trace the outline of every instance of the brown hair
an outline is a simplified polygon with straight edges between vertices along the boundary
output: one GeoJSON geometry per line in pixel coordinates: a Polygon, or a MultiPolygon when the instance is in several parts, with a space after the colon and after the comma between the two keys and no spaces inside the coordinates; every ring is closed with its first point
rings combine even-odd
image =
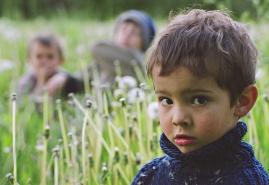
{"type": "Polygon", "coordinates": [[[31,52],[32,48],[34,44],[35,43],[39,43],[43,45],[43,46],[50,47],[55,46],[57,49],[60,59],[60,60],[64,61],[64,59],[63,50],[61,45],[58,39],[55,35],[48,33],[43,33],[45,34],[40,34],[36,35],[33,39],[31,39],[28,45],[27,54],[29,59],[31,52]]]}
{"type": "Polygon", "coordinates": [[[226,13],[219,11],[207,11],[195,9],[183,14],[178,15],[172,19],[166,28],[162,31],[158,40],[156,40],[150,51],[147,68],[147,72],[151,77],[153,68],[156,65],[160,66],[161,70],[159,75],[163,76],[172,72],[177,67],[182,66],[186,67],[195,75],[203,77],[209,76],[213,77],[221,88],[228,90],[231,98],[231,104],[233,104],[245,87],[251,84],[255,83],[255,71],[257,59],[257,51],[248,34],[243,25],[231,19],[226,13]]]}

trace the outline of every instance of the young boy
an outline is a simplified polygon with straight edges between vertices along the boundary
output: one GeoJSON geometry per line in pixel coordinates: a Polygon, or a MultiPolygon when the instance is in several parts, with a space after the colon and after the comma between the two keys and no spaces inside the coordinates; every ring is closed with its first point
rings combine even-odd
{"type": "MultiPolygon", "coordinates": [[[[130,76],[136,77],[136,73],[134,67],[137,66],[143,73],[145,70],[144,57],[144,53],[147,49],[151,43],[155,35],[155,26],[153,21],[151,17],[145,13],[141,11],[135,10],[128,10],[130,11],[123,12],[118,18],[116,22],[113,37],[113,39],[99,42],[93,45],[91,52],[92,56],[94,60],[92,64],[88,66],[89,81],[96,80],[101,86],[109,86],[113,84],[115,80],[116,75],[116,71],[115,62],[117,61],[121,70],[123,76],[129,75],[130,76]],[[98,71],[98,75],[94,77],[94,72],[98,71]]],[[[83,73],[79,72],[76,77],[67,79],[60,76],[62,75],[56,75],[60,77],[53,80],[54,87],[64,84],[68,87],[73,87],[73,84],[76,84],[76,88],[73,88],[75,92],[79,92],[83,91],[84,87],[83,80],[83,73]]],[[[51,92],[55,91],[52,87],[51,92]]]]}
{"type": "Polygon", "coordinates": [[[59,87],[52,87],[56,90],[53,92],[49,91],[54,84],[51,83],[56,75],[57,74],[63,74],[61,75],[69,79],[69,75],[65,72],[59,69],[62,64],[63,64],[64,60],[63,51],[61,46],[59,42],[55,36],[51,34],[40,34],[33,38],[30,42],[28,46],[28,63],[30,68],[28,72],[20,79],[17,91],[19,98],[28,95],[36,102],[42,101],[44,92],[47,91],[50,96],[54,96],[58,93],[65,95],[72,91],[72,89],[68,89],[63,86],[59,87]],[[57,92],[56,89],[62,89],[62,92],[57,92]]]}
{"type": "Polygon", "coordinates": [[[247,33],[246,29],[240,24],[234,21],[227,15],[219,11],[190,10],[192,11],[175,17],[163,31],[151,50],[148,63],[148,73],[153,78],[154,87],[159,103],[159,115],[160,123],[163,133],[160,139],[160,145],[166,155],[156,159],[145,165],[134,178],[133,185],[216,185],[220,184],[229,185],[269,185],[268,175],[260,163],[256,160],[251,146],[241,140],[247,131],[246,123],[238,120],[251,110],[257,98],[257,90],[255,85],[255,68],[257,60],[257,52],[247,33]]]}

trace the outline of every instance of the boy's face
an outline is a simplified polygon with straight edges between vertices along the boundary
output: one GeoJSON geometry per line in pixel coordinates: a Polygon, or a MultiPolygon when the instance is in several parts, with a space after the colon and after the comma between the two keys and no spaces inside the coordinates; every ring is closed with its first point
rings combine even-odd
{"type": "Polygon", "coordinates": [[[62,62],[60,58],[59,53],[57,47],[53,45],[51,46],[46,46],[40,43],[36,42],[34,42],[30,52],[29,61],[33,68],[37,76],[42,76],[46,79],[52,76],[57,70],[59,66],[62,62]]]}
{"type": "Polygon", "coordinates": [[[141,30],[138,25],[132,22],[123,22],[123,23],[119,25],[118,29],[116,31],[114,38],[115,43],[121,47],[126,48],[142,49],[142,35],[141,30]]]}
{"type": "Polygon", "coordinates": [[[235,106],[231,106],[228,92],[220,88],[213,78],[203,78],[195,76],[185,67],[179,67],[177,68],[167,76],[159,76],[160,67],[156,66],[153,69],[152,74],[155,91],[158,98],[159,106],[159,116],[161,128],[169,140],[183,153],[187,153],[198,149],[218,139],[235,126],[238,118],[235,114],[235,106]]]}

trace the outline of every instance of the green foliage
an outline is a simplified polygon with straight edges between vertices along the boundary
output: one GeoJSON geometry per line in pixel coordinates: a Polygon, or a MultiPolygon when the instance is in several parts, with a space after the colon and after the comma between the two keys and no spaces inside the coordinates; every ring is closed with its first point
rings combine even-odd
{"type": "Polygon", "coordinates": [[[0,16],[5,16],[15,18],[25,18],[27,19],[42,16],[48,17],[57,15],[62,16],[68,16],[72,15],[72,17],[76,16],[81,18],[106,19],[114,17],[123,11],[129,9],[140,9],[148,12],[155,17],[166,18],[169,14],[170,10],[176,11],[188,8],[218,9],[224,9],[231,10],[234,16],[238,18],[248,18],[259,19],[262,17],[268,17],[269,0],[246,0],[242,1],[224,0],[180,0],[182,1],[174,0],[165,1],[161,0],[155,0],[154,2],[150,0],[112,0],[114,1],[106,0],[78,0],[74,1],[70,0],[61,0],[57,1],[49,0],[43,0],[39,1],[35,0],[0,0],[0,16]]]}

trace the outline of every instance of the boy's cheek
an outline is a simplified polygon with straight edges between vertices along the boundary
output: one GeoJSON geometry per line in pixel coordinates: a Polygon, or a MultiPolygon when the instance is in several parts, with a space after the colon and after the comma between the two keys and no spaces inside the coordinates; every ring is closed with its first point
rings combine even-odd
{"type": "Polygon", "coordinates": [[[165,133],[169,131],[170,120],[168,115],[164,112],[160,110],[159,110],[158,114],[161,128],[162,128],[163,132],[165,132],[165,133]]]}

